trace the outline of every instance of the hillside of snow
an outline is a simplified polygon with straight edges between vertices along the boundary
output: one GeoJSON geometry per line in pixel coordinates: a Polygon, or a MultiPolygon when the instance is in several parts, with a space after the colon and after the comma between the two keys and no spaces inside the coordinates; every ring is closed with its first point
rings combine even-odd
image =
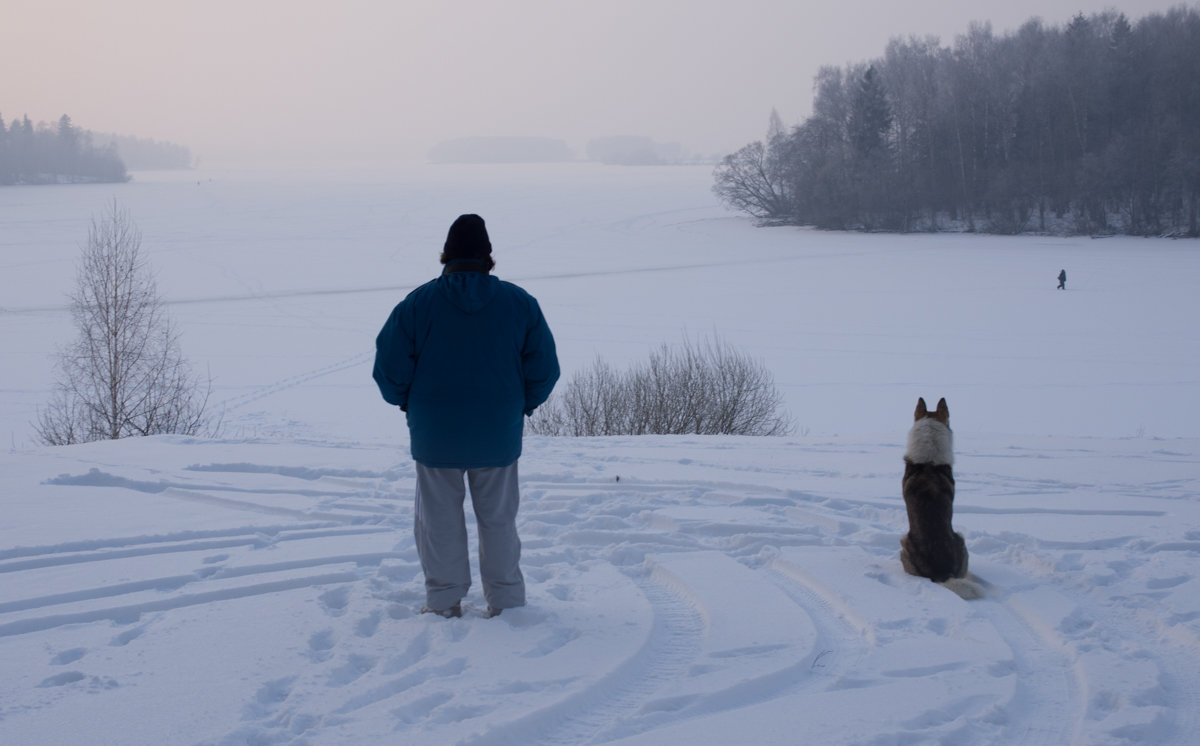
{"type": "Polygon", "coordinates": [[[756,227],[714,205],[707,169],[615,169],[571,164],[514,168],[434,167],[403,175],[228,172],[144,175],[128,185],[0,189],[0,429],[9,439],[0,471],[0,744],[796,744],[1191,744],[1200,697],[1200,334],[1195,323],[1200,257],[1196,241],[857,235],[756,227]],[[557,339],[566,379],[598,356],[621,366],[685,335],[716,334],[765,362],[799,427],[790,437],[526,438],[519,523],[530,604],[485,621],[477,586],[462,620],[418,614],[425,594],[411,534],[414,473],[401,414],[383,403],[369,378],[374,336],[393,304],[435,272],[446,227],[462,211],[487,218],[500,274],[538,296],[557,339]],[[72,336],[64,299],[89,219],[115,196],[132,213],[191,362],[211,376],[222,427],[213,438],[158,437],[46,449],[36,443],[29,423],[50,396],[54,351],[72,336]],[[905,438],[917,397],[948,398],[957,449],[955,527],[966,536],[978,599],[903,573],[897,543],[908,527],[899,489],[905,438]],[[1068,270],[1067,292],[1054,290],[1058,269],[1068,270]]]}

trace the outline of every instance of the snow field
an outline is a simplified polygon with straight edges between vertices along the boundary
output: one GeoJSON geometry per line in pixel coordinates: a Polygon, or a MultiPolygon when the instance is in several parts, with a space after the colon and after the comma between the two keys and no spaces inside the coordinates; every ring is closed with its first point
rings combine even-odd
{"type": "Polygon", "coordinates": [[[328,743],[405,737],[471,743],[725,742],[738,735],[780,744],[795,736],[858,744],[926,740],[964,743],[1185,742],[1194,721],[1198,609],[1189,558],[1197,549],[1193,440],[1167,453],[1146,441],[1041,440],[1041,454],[1011,457],[1002,441],[975,441],[960,456],[961,472],[993,459],[1007,467],[960,485],[958,515],[985,598],[967,602],[946,588],[904,574],[895,555],[905,518],[894,467],[903,442],[616,438],[576,442],[534,438],[523,461],[522,533],[531,604],[490,621],[472,615],[484,606],[475,590],[461,621],[417,614],[424,594],[410,535],[412,468],[381,447],[153,439],[132,450],[125,441],[79,447],[73,470],[44,481],[12,455],[5,456],[5,494],[39,494],[9,509],[35,516],[46,501],[65,508],[0,553],[0,652],[9,663],[0,728],[7,742],[69,742],[84,727],[101,742],[328,743]],[[1103,502],[1101,485],[1085,479],[1093,463],[1122,460],[1127,492],[1158,493],[1103,502]],[[1077,482],[1028,489],[1022,472],[1029,461],[1050,462],[1077,482]],[[153,519],[131,533],[112,508],[153,519]],[[1047,522],[1068,523],[1076,530],[1048,539],[1047,522]],[[581,467],[587,453],[606,455],[581,467]]]}
{"type": "Polygon", "coordinates": [[[50,449],[33,444],[27,424],[48,394],[51,352],[71,334],[62,299],[87,222],[110,194],[102,188],[0,190],[0,356],[0,424],[11,442],[0,464],[0,744],[607,743],[1100,744],[1193,742],[1200,696],[1200,519],[1195,242],[946,236],[861,236],[754,227],[713,207],[702,169],[432,169],[409,181],[366,175],[148,175],[120,193],[140,225],[189,357],[210,370],[224,425],[217,438],[162,437],[50,449]],[[766,361],[801,428],[790,438],[528,438],[521,463],[523,560],[530,604],[485,621],[477,587],[461,620],[418,614],[425,593],[411,535],[413,474],[402,417],[381,403],[369,379],[373,336],[399,295],[429,277],[446,225],[464,210],[487,217],[502,275],[530,289],[546,309],[567,375],[600,355],[620,365],[684,334],[718,333],[766,361]],[[906,518],[899,490],[905,437],[917,396],[948,398],[957,451],[955,521],[971,552],[972,581],[947,588],[904,574],[897,556],[906,518]],[[1052,289],[1060,265],[1069,272],[1067,293],[1052,289]]]}

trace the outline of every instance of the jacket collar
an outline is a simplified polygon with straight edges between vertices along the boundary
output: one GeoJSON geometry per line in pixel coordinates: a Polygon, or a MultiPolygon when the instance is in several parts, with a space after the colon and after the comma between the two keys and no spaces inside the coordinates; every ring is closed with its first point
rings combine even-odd
{"type": "Polygon", "coordinates": [[[442,272],[442,275],[461,272],[475,272],[485,274],[489,272],[488,264],[485,260],[470,258],[461,258],[450,261],[446,264],[442,272]]]}

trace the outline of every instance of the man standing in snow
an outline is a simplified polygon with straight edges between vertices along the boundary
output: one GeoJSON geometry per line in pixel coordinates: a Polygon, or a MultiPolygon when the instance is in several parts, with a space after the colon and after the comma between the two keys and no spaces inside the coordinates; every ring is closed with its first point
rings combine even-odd
{"type": "Polygon", "coordinates": [[[515,527],[519,501],[517,462],[521,452],[524,418],[547,399],[560,375],[554,340],[536,300],[520,287],[493,277],[492,248],[483,218],[469,213],[453,221],[441,257],[442,275],[411,292],[392,312],[377,338],[373,376],[384,399],[406,413],[417,477],[414,524],[416,545],[425,578],[426,604],[422,611],[449,617],[462,616],[461,602],[471,583],[464,505],[467,480],[477,521],[480,573],[489,617],[525,603],[525,584],[519,565],[521,544],[515,527]]]}
{"type": "Polygon", "coordinates": [[[1065,289],[1066,275],[1065,269],[1061,269],[1057,279],[1058,279],[1059,283],[1056,289],[1065,289]]]}

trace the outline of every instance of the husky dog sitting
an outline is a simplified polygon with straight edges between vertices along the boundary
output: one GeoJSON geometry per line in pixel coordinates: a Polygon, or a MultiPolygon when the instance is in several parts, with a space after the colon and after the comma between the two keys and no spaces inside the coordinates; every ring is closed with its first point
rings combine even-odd
{"type": "Polygon", "coordinates": [[[952,529],[952,518],[955,483],[952,470],[953,458],[953,441],[949,421],[948,407],[944,398],[940,400],[934,413],[928,411],[924,400],[919,398],[915,413],[915,421],[908,435],[902,490],[907,510],[910,531],[901,539],[901,562],[908,573],[938,582],[967,576],[968,555],[963,537],[952,529]]]}

